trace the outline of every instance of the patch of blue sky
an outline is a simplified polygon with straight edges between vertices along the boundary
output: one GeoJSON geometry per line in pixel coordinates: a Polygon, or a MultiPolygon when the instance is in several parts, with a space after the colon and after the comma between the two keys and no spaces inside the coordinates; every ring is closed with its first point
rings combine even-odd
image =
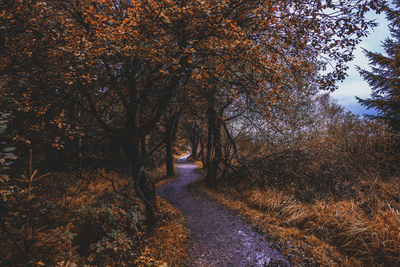
{"type": "Polygon", "coordinates": [[[353,113],[358,115],[369,114],[371,115],[376,114],[376,110],[372,109],[368,110],[359,104],[355,97],[365,98],[369,98],[371,93],[371,89],[367,82],[365,82],[356,69],[356,65],[363,69],[370,70],[370,66],[368,64],[368,58],[363,54],[363,49],[370,51],[382,53],[384,54],[384,50],[382,46],[382,41],[390,36],[388,25],[389,23],[386,19],[385,14],[376,14],[372,12],[368,14],[368,18],[375,19],[378,24],[378,26],[371,30],[369,35],[363,38],[362,42],[357,47],[354,53],[355,58],[349,64],[348,76],[343,83],[338,84],[339,89],[332,93],[331,96],[353,113]]]}

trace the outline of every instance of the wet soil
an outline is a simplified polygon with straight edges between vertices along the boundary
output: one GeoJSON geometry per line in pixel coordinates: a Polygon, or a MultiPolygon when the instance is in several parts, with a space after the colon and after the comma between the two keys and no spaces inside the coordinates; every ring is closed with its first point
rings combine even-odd
{"type": "Polygon", "coordinates": [[[187,159],[188,155],[178,159],[178,178],[158,189],[158,194],[162,197],[181,210],[184,216],[191,233],[189,239],[189,251],[193,266],[289,266],[289,263],[278,250],[272,247],[272,243],[267,240],[253,229],[250,224],[243,219],[235,212],[224,207],[197,190],[193,187],[187,186],[202,176],[197,170],[196,172],[197,165],[190,163],[187,159]]]}

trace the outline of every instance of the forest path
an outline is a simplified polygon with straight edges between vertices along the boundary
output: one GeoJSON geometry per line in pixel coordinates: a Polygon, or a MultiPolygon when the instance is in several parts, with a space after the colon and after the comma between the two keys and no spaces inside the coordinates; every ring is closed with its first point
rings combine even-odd
{"type": "Polygon", "coordinates": [[[224,207],[204,194],[194,189],[187,186],[202,176],[196,169],[198,166],[188,161],[186,155],[177,160],[178,178],[167,184],[159,188],[157,191],[159,195],[181,210],[191,232],[189,239],[189,252],[192,260],[191,265],[197,266],[289,266],[289,264],[277,250],[271,247],[272,243],[267,241],[264,237],[252,229],[251,225],[240,218],[237,213],[224,207]]]}

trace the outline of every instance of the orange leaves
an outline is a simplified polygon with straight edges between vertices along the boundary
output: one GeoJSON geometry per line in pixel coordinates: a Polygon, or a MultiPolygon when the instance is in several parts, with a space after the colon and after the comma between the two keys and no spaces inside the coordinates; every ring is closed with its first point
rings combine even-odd
{"type": "Polygon", "coordinates": [[[161,69],[160,72],[161,73],[165,75],[169,75],[170,74],[168,70],[165,70],[161,69]]]}
{"type": "MultiPolygon", "coordinates": [[[[347,59],[339,50],[351,46],[353,42],[336,41],[332,32],[339,31],[343,40],[351,33],[360,33],[362,21],[354,18],[356,9],[338,5],[343,23],[336,23],[335,18],[322,15],[320,1],[289,1],[285,0],[265,1],[261,4],[256,1],[245,1],[239,5],[237,1],[179,1],[175,0],[121,1],[105,0],[77,0],[67,5],[57,1],[39,1],[40,5],[32,7],[20,0],[16,10],[1,11],[1,19],[7,20],[0,28],[1,33],[5,32],[4,45],[8,54],[0,57],[1,71],[6,70],[13,58],[21,61],[11,67],[16,69],[10,80],[24,93],[29,87],[44,93],[46,88],[57,88],[58,92],[79,92],[80,86],[91,92],[97,101],[97,90],[102,90],[104,83],[112,96],[104,102],[118,99],[117,104],[96,103],[95,107],[106,106],[118,112],[125,109],[120,105],[127,100],[115,97],[115,88],[120,90],[123,97],[130,87],[137,86],[139,91],[147,90],[145,80],[152,81],[151,91],[170,83],[172,77],[179,77],[173,84],[190,88],[198,87],[210,92],[214,89],[223,98],[238,99],[242,96],[252,98],[264,105],[274,105],[280,103],[296,90],[304,90],[308,83],[314,84],[319,68],[318,55],[327,53],[336,59],[347,59]],[[15,11],[24,20],[20,26],[13,18],[15,11]],[[265,101],[266,95],[271,89],[275,90],[267,98],[272,101],[265,101]],[[21,34],[15,29],[29,29],[21,34]],[[47,68],[41,67],[45,61],[47,68]],[[43,71],[45,78],[40,80],[43,71]]],[[[37,101],[22,93],[16,97],[15,105],[25,112],[36,112],[42,117],[47,111],[32,109],[30,104],[37,101]]],[[[332,75],[327,84],[331,84],[344,75],[332,75]]],[[[185,96],[192,97],[197,91],[185,90],[185,96]]],[[[60,117],[60,124],[54,124],[59,130],[66,129],[60,117]]],[[[7,88],[11,92],[12,85],[7,83],[1,89],[7,88]]]]}
{"type": "Polygon", "coordinates": [[[199,80],[203,77],[202,76],[200,73],[192,73],[192,78],[197,79],[195,80],[199,80]]]}
{"type": "Polygon", "coordinates": [[[170,24],[171,22],[169,18],[162,12],[161,11],[160,15],[162,19],[163,22],[167,24],[170,24]]]}
{"type": "Polygon", "coordinates": [[[192,47],[188,48],[184,48],[183,51],[184,53],[188,54],[192,54],[196,52],[196,50],[192,47]]]}
{"type": "Polygon", "coordinates": [[[31,144],[31,141],[26,138],[19,135],[17,135],[12,139],[14,140],[21,141],[26,144],[28,145],[31,144]]]}
{"type": "Polygon", "coordinates": [[[56,137],[51,145],[58,150],[60,150],[64,148],[64,143],[62,142],[60,137],[56,137]]]}

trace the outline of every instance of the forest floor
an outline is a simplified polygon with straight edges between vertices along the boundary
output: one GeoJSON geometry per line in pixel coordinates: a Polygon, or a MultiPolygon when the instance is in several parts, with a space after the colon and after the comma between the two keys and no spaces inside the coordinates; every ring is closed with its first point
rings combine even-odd
{"type": "Polygon", "coordinates": [[[189,162],[186,155],[177,160],[178,166],[177,165],[178,178],[158,188],[158,194],[163,198],[176,207],[181,210],[186,221],[190,232],[188,243],[192,266],[288,266],[289,262],[282,256],[279,249],[252,228],[251,224],[242,219],[235,211],[228,209],[195,188],[189,185],[198,179],[202,176],[197,170],[198,165],[189,162]]]}

